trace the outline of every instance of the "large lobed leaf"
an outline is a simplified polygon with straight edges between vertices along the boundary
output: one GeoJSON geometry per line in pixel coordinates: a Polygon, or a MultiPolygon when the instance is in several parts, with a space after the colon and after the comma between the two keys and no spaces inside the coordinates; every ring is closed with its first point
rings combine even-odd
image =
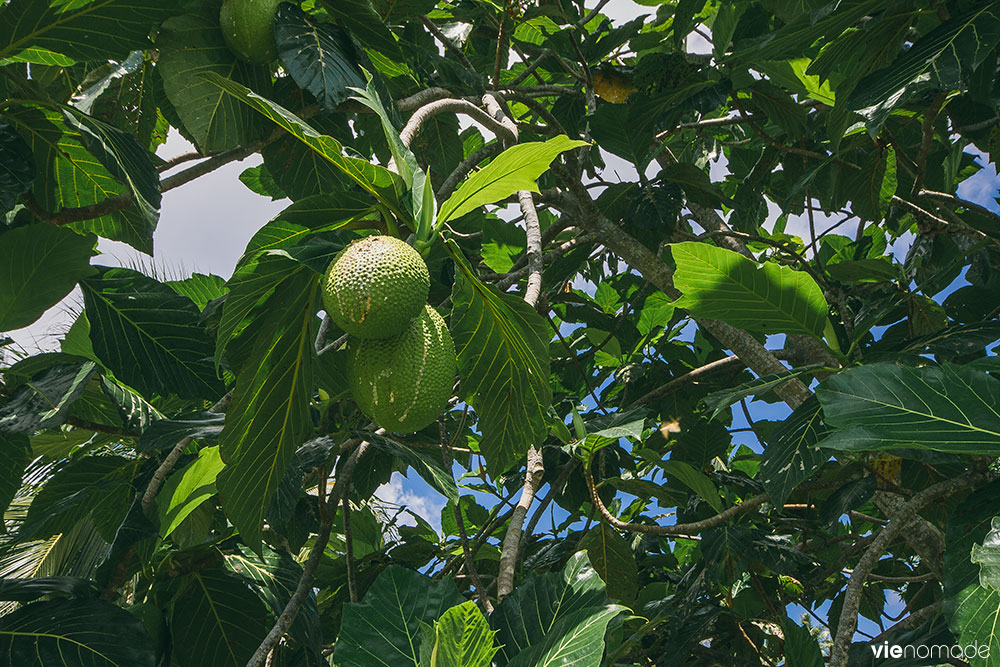
{"type": "Polygon", "coordinates": [[[139,619],[117,606],[100,600],[76,598],[34,602],[0,618],[0,656],[4,656],[6,664],[45,667],[153,667],[157,661],[155,647],[139,619]]]}
{"type": "Polygon", "coordinates": [[[587,553],[579,552],[571,557],[562,572],[553,572],[532,576],[502,600],[491,616],[491,626],[497,630],[497,641],[502,647],[496,658],[498,665],[525,667],[557,665],[580,667],[598,667],[602,660],[606,627],[612,618],[627,609],[610,603],[599,575],[589,564],[587,553]]]}
{"type": "Polygon", "coordinates": [[[68,229],[48,224],[35,224],[10,230],[0,237],[0,264],[4,269],[0,274],[0,332],[17,329],[31,324],[49,308],[68,295],[78,281],[95,271],[89,264],[95,240],[92,236],[78,234],[68,229]]]}
{"type": "Polygon", "coordinates": [[[288,3],[280,4],[275,17],[274,32],[280,59],[299,87],[312,93],[323,108],[332,110],[349,96],[348,87],[366,85],[357,67],[354,48],[347,33],[335,25],[320,21],[302,11],[298,6],[288,3]]]}
{"type": "Polygon", "coordinates": [[[816,445],[831,431],[823,421],[823,413],[820,405],[813,395],[802,404],[788,417],[776,427],[765,448],[762,456],[759,477],[774,506],[782,506],[797,485],[810,477],[830,458],[828,453],[816,445]]]}
{"type": "Polygon", "coordinates": [[[426,624],[422,624],[423,640],[420,649],[420,660],[419,667],[489,667],[498,648],[494,647],[494,633],[474,601],[468,601],[447,610],[432,627],[426,624]]]}
{"type": "Polygon", "coordinates": [[[90,2],[60,2],[44,0],[14,0],[5,5],[0,13],[0,58],[12,56],[32,47],[40,47],[82,61],[116,58],[122,59],[132,50],[150,48],[149,36],[154,27],[160,22],[179,11],[177,0],[94,0],[90,2]]]}
{"type": "Polygon", "coordinates": [[[378,665],[388,667],[419,667],[422,640],[421,623],[429,624],[440,617],[446,609],[465,602],[452,580],[435,583],[428,577],[398,566],[389,566],[373,583],[362,602],[344,605],[340,634],[334,650],[334,658],[338,665],[378,665]]]}
{"type": "Polygon", "coordinates": [[[549,379],[548,331],[546,324],[532,308],[517,296],[503,293],[481,282],[460,262],[453,290],[453,308],[450,326],[456,349],[463,393],[472,394],[483,436],[480,445],[491,475],[502,474],[524,456],[530,446],[539,444],[548,431],[546,412],[551,402],[549,379]]]}
{"type": "Polygon", "coordinates": [[[270,83],[264,69],[252,67],[238,60],[226,46],[217,20],[192,14],[173,17],[164,23],[157,39],[159,54],[158,69],[162,78],[164,91],[175,109],[188,134],[203,153],[224,150],[243,145],[252,140],[259,127],[256,117],[245,107],[203,77],[208,73],[255,88],[262,88],[270,83]]]}
{"type": "Polygon", "coordinates": [[[187,667],[243,667],[270,628],[270,623],[264,602],[242,581],[219,565],[198,570],[182,578],[180,591],[171,603],[170,628],[177,661],[187,667]]]}
{"type": "Polygon", "coordinates": [[[872,364],[845,371],[824,380],[816,389],[827,423],[839,429],[820,443],[825,448],[860,451],[911,447],[954,453],[997,455],[1000,451],[1000,381],[985,373],[950,364],[913,368],[888,364],[872,364]]]}
{"type": "Polygon", "coordinates": [[[675,304],[686,309],[694,316],[717,319],[738,328],[765,333],[801,333],[820,338],[824,330],[828,308],[821,289],[808,274],[770,262],[760,265],[738,253],[699,242],[671,243],[671,252],[677,267],[673,285],[684,294],[675,304]]]}
{"type": "Polygon", "coordinates": [[[169,287],[130,269],[118,268],[103,268],[99,276],[88,279],[82,283],[85,306],[91,326],[90,336],[95,353],[117,377],[147,395],[172,393],[187,398],[217,399],[223,392],[223,386],[216,377],[211,363],[212,351],[211,341],[200,324],[198,307],[188,298],[180,295],[169,287]]]}
{"type": "Polygon", "coordinates": [[[608,595],[613,598],[624,601],[632,601],[635,597],[638,581],[638,572],[637,563],[627,540],[620,535],[608,524],[601,522],[589,531],[579,543],[578,548],[586,551],[591,565],[605,583],[608,595]]]}
{"type": "Polygon", "coordinates": [[[312,388],[312,364],[314,355],[310,324],[315,315],[317,292],[317,277],[310,271],[300,271],[276,287],[273,299],[283,307],[270,309],[254,322],[248,360],[238,372],[236,385],[220,439],[220,450],[227,467],[219,475],[217,485],[226,514],[239,531],[244,543],[259,552],[264,514],[275,494],[295,450],[306,438],[312,427],[309,406],[312,388]]]}

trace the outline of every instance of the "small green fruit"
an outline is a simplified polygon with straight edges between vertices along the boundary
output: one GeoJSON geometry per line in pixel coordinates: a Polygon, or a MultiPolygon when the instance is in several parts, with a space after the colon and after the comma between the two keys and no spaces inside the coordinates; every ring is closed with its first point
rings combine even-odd
{"type": "Polygon", "coordinates": [[[238,58],[255,65],[265,65],[273,61],[278,56],[273,30],[275,16],[280,0],[224,0],[220,13],[220,24],[226,45],[238,58]]]}
{"type": "Polygon", "coordinates": [[[427,266],[417,252],[402,240],[388,236],[371,236],[357,240],[344,249],[331,264],[323,281],[323,299],[326,312],[337,325],[353,336],[369,339],[382,339],[400,335],[423,309],[428,297],[430,282],[427,266]]]}
{"type": "Polygon", "coordinates": [[[382,428],[399,433],[415,432],[431,424],[446,407],[451,396],[457,369],[454,343],[443,319],[430,305],[425,305],[423,311],[400,336],[389,339],[351,339],[349,345],[347,377],[351,391],[361,410],[382,428]]]}

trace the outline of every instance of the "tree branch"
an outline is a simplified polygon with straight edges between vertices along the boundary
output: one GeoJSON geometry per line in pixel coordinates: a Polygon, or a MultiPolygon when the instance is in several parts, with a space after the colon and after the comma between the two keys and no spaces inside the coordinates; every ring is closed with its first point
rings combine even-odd
{"type": "Polygon", "coordinates": [[[873,540],[855,567],[844,594],[844,600],[831,653],[830,667],[846,667],[851,642],[856,628],[864,583],[890,543],[917,517],[917,513],[930,503],[939,498],[950,495],[962,489],[973,487],[986,480],[986,476],[979,472],[973,472],[937,483],[919,492],[903,505],[885,528],[873,540]]]}
{"type": "Polygon", "coordinates": [[[497,584],[497,596],[500,600],[514,589],[514,576],[525,517],[532,503],[543,476],[544,470],[541,451],[533,446],[528,449],[525,478],[520,499],[513,511],[508,528],[502,544],[497,584]]]}
{"type": "Polygon", "coordinates": [[[677,524],[669,526],[665,526],[654,524],[639,524],[623,522],[610,513],[599,496],[591,474],[586,464],[582,470],[592,502],[603,518],[616,528],[625,531],[659,535],[685,535],[694,534],[723,523],[733,517],[746,512],[761,505],[769,499],[768,493],[760,494],[730,507],[715,515],[702,520],[685,524],[677,524]]]}
{"type": "Polygon", "coordinates": [[[687,373],[670,380],[630,403],[624,410],[628,410],[643,404],[651,400],[656,399],[669,395],[706,375],[731,369],[737,367],[744,367],[743,363],[737,355],[731,355],[724,358],[710,362],[700,367],[693,369],[687,373]]]}
{"type": "Polygon", "coordinates": [[[401,142],[408,147],[413,139],[419,132],[424,122],[435,115],[448,112],[459,113],[466,115],[492,132],[499,138],[510,141],[517,141],[516,130],[511,132],[510,128],[467,100],[454,98],[446,98],[433,101],[421,107],[412,114],[400,134],[401,142]]]}
{"type": "Polygon", "coordinates": [[[437,200],[441,202],[448,198],[456,189],[459,182],[481,162],[486,159],[502,152],[504,146],[499,140],[485,145],[475,151],[458,165],[442,184],[436,195],[437,200]]]}
{"type": "Polygon", "coordinates": [[[463,50],[451,41],[441,30],[438,26],[425,16],[421,16],[421,20],[423,24],[427,29],[447,50],[455,55],[466,69],[472,72],[476,72],[475,68],[469,60],[463,50]]]}
{"type": "Polygon", "coordinates": [[[296,589],[268,634],[248,661],[245,667],[257,667],[263,663],[267,656],[290,627],[312,590],[312,583],[328,542],[337,506],[348,493],[351,478],[358,462],[364,455],[370,446],[368,442],[361,442],[351,453],[335,482],[334,488],[327,499],[327,512],[321,521],[314,545],[311,549],[296,589]]]}

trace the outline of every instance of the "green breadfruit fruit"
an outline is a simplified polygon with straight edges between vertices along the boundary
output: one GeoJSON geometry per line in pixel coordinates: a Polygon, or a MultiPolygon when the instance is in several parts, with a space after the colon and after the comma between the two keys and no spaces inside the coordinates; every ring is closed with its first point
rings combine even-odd
{"type": "Polygon", "coordinates": [[[351,392],[362,411],[381,427],[394,432],[405,433],[417,431],[431,424],[446,407],[451,396],[457,369],[456,355],[452,338],[442,317],[426,304],[423,311],[400,336],[389,339],[366,339],[350,338],[347,375],[351,392]]]}
{"type": "Polygon", "coordinates": [[[348,333],[359,338],[382,339],[399,335],[422,310],[427,300],[430,282],[427,266],[421,257],[410,245],[399,239],[387,236],[370,236],[355,241],[342,251],[329,267],[323,281],[323,299],[326,312],[335,323],[348,333]]]}
{"type": "Polygon", "coordinates": [[[273,32],[275,15],[281,0],[224,0],[220,12],[220,25],[226,45],[238,58],[252,64],[265,65],[273,61],[278,54],[273,32]]]}

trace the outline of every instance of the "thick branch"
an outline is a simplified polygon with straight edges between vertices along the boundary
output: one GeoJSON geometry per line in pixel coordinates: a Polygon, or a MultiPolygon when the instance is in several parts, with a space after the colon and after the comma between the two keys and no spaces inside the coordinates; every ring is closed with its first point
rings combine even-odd
{"type": "Polygon", "coordinates": [[[497,596],[500,600],[514,589],[513,581],[525,517],[532,503],[544,473],[541,450],[531,446],[528,451],[525,477],[521,496],[512,514],[509,526],[502,545],[497,584],[497,596]]]}
{"type": "Polygon", "coordinates": [[[151,506],[156,495],[159,491],[167,476],[174,467],[182,455],[189,444],[194,440],[193,436],[187,436],[180,440],[167,455],[154,473],[147,486],[143,495],[141,502],[143,512],[148,515],[151,506]]]}
{"type": "Polygon", "coordinates": [[[530,191],[518,191],[519,203],[525,219],[528,268],[528,279],[524,297],[524,301],[530,305],[535,306],[541,293],[543,261],[542,256],[542,244],[540,223],[530,191]]]}
{"type": "Polygon", "coordinates": [[[917,517],[917,513],[934,500],[977,485],[986,479],[983,474],[977,472],[949,479],[931,486],[919,492],[903,505],[885,528],[873,540],[855,567],[845,592],[843,604],[831,653],[830,667],[846,667],[852,638],[856,629],[861,599],[865,582],[873,569],[891,542],[917,517]]]}
{"type": "Polygon", "coordinates": [[[400,134],[400,138],[404,145],[409,146],[413,139],[419,132],[424,122],[435,115],[448,112],[465,114],[478,123],[484,126],[502,139],[510,141],[516,141],[516,132],[512,134],[509,128],[474,104],[466,100],[453,98],[437,99],[425,105],[417,110],[409,119],[400,134]]]}

